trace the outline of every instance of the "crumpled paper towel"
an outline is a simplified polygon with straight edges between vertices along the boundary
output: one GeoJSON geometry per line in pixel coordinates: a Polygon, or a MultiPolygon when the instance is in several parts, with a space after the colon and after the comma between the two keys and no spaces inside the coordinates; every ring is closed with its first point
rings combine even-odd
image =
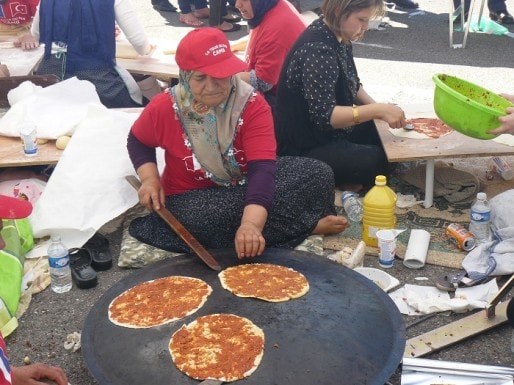
{"type": "Polygon", "coordinates": [[[73,77],[46,87],[35,86],[31,81],[24,82],[8,93],[8,99],[11,107],[0,121],[0,135],[15,137],[20,137],[19,128],[21,123],[29,121],[35,124],[37,128],[37,137],[44,139],[56,139],[60,136],[73,134],[77,125],[86,117],[90,105],[102,106],[94,85],[90,82],[73,77]]]}
{"type": "Polygon", "coordinates": [[[455,291],[455,295],[454,299],[450,298],[449,293],[435,287],[412,285],[408,284],[391,293],[390,296],[395,303],[402,314],[409,315],[414,315],[427,314],[452,310],[456,312],[462,312],[480,308],[485,308],[487,304],[499,290],[496,280],[494,279],[486,283],[466,288],[459,288],[455,291]],[[467,306],[463,301],[459,301],[458,309],[455,307],[457,302],[455,298],[463,300],[467,302],[467,306]]]}

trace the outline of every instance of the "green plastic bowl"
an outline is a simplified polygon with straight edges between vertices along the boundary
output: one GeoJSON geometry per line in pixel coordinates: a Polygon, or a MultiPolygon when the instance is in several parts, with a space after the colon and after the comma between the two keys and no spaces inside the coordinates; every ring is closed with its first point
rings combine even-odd
{"type": "Polygon", "coordinates": [[[496,136],[486,133],[500,125],[498,117],[506,115],[506,108],[514,106],[512,103],[499,95],[479,86],[456,77],[443,74],[437,74],[432,77],[435,84],[434,101],[434,109],[438,117],[449,126],[459,132],[468,136],[479,139],[491,139],[496,136]]]}

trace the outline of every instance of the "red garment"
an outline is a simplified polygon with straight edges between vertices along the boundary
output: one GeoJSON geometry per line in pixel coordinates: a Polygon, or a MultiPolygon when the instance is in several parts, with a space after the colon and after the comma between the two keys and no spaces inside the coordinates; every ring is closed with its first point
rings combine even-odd
{"type": "Polygon", "coordinates": [[[12,377],[10,365],[7,357],[6,346],[1,333],[0,334],[0,385],[12,385],[12,377]]]}
{"type": "Polygon", "coordinates": [[[254,70],[258,79],[275,86],[268,92],[275,94],[279,76],[282,65],[286,56],[293,44],[306,27],[298,12],[287,0],[278,0],[277,4],[267,12],[259,25],[255,28],[250,30],[249,40],[245,60],[247,64],[247,71],[254,70]]]}
{"type": "MultiPolygon", "coordinates": [[[[174,102],[168,93],[163,93],[154,97],[141,114],[132,127],[132,132],[136,138],[148,147],[162,147],[165,151],[165,167],[161,180],[166,195],[172,195],[182,193],[189,190],[216,186],[216,184],[206,177],[205,172],[196,161],[191,150],[185,144],[185,136],[181,123],[172,107],[174,102]]],[[[261,95],[257,94],[251,97],[241,116],[242,122],[235,137],[234,144],[235,157],[243,172],[247,173],[247,162],[254,160],[276,160],[276,144],[272,119],[267,102],[261,95]]]]}
{"type": "Polygon", "coordinates": [[[39,0],[9,0],[4,4],[0,5],[0,23],[11,25],[19,25],[29,23],[33,20],[32,19],[36,12],[37,5],[39,4],[39,0]]]}

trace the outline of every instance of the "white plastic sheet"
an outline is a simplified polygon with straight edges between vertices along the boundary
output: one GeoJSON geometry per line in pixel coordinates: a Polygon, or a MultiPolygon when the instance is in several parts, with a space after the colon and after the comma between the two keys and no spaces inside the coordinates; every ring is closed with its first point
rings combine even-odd
{"type": "Polygon", "coordinates": [[[56,139],[60,136],[73,134],[77,125],[85,118],[90,104],[102,106],[94,86],[91,82],[78,79],[74,77],[44,88],[35,85],[29,81],[24,82],[8,93],[8,99],[11,107],[0,121],[0,134],[6,136],[19,137],[19,129],[22,123],[28,121],[36,124],[38,138],[51,139],[56,139]]]}
{"type": "MultiPolygon", "coordinates": [[[[129,158],[126,146],[128,133],[133,123],[140,114],[111,110],[98,106],[90,105],[85,116],[77,126],[74,134],[65,150],[35,207],[30,219],[35,237],[39,238],[56,233],[61,235],[62,240],[69,248],[80,247],[102,226],[110,220],[120,215],[138,202],[137,192],[125,180],[125,175],[136,175],[129,158]]],[[[29,253],[28,257],[46,255],[47,245],[41,244],[29,253]]]]}

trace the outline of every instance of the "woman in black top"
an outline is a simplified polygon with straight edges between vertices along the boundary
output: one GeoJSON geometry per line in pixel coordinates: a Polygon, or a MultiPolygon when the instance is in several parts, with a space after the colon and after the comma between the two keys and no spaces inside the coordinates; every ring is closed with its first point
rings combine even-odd
{"type": "Polygon", "coordinates": [[[371,18],[383,14],[383,0],[324,0],[321,9],[323,14],[306,29],[289,52],[282,68],[278,85],[275,124],[279,155],[298,155],[319,159],[330,165],[334,172],[336,186],[358,190],[364,186],[372,186],[377,174],[387,174],[388,162],[372,119],[384,119],[391,127],[398,128],[405,126],[405,114],[401,108],[393,104],[377,103],[364,90],[358,76],[352,52],[352,42],[362,37],[371,18]]]}

